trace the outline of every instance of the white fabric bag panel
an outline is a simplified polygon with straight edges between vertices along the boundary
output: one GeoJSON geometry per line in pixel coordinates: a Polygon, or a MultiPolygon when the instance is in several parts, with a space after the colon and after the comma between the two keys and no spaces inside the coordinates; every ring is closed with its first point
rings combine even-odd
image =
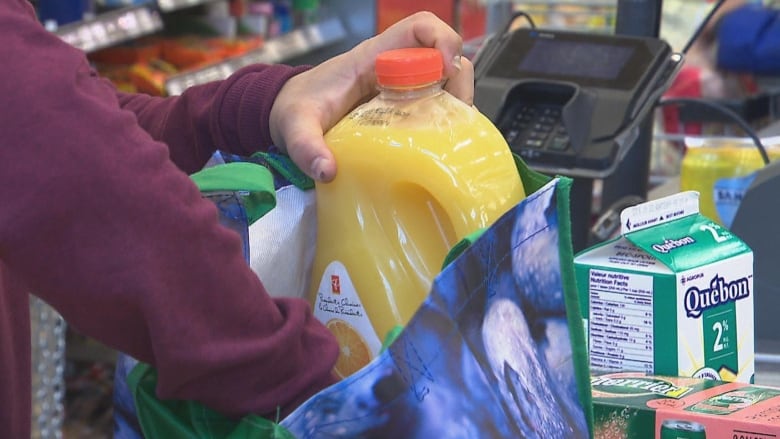
{"type": "Polygon", "coordinates": [[[307,298],[316,244],[316,195],[314,190],[304,191],[290,184],[276,191],[277,206],[249,227],[249,243],[250,265],[253,271],[257,274],[271,296],[276,297],[290,297],[307,298]]]}

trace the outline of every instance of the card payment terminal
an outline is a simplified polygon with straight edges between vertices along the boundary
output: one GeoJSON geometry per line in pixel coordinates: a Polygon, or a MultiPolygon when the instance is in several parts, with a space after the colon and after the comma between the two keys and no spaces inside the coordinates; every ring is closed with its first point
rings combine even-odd
{"type": "Polygon", "coordinates": [[[518,153],[533,168],[542,172],[578,177],[601,178],[611,174],[636,139],[639,123],[653,107],[668,86],[681,65],[682,55],[673,52],[665,41],[653,38],[520,28],[508,34],[492,37],[475,57],[475,104],[503,133],[512,150],[518,153]]]}

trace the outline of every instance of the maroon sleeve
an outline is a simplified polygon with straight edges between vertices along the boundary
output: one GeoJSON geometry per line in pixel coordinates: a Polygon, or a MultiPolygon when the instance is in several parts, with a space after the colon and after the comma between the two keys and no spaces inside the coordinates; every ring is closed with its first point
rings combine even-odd
{"type": "Polygon", "coordinates": [[[271,145],[268,123],[273,98],[288,78],[308,68],[304,66],[296,67],[281,65],[253,65],[240,70],[225,80],[188,88],[181,96],[162,98],[139,94],[118,93],[120,105],[136,114],[140,125],[156,139],[168,144],[172,160],[182,169],[190,173],[199,169],[216,149],[237,154],[247,155],[271,145]]]}
{"type": "MultiPolygon", "coordinates": [[[[201,198],[194,184],[169,158],[169,148],[140,127],[135,113],[121,108],[115,89],[92,74],[83,54],[41,29],[24,0],[0,0],[0,59],[6,60],[0,72],[0,94],[3,102],[0,135],[0,258],[40,296],[60,311],[72,327],[159,369],[159,397],[194,399],[232,416],[248,413],[273,414],[278,406],[288,409],[333,381],[331,370],[338,352],[334,338],[314,318],[304,300],[272,299],[243,260],[239,236],[218,224],[215,206],[201,198]]],[[[250,75],[264,75],[263,69],[192,93],[193,98],[178,98],[173,105],[191,105],[216,114],[204,118],[215,146],[233,137],[243,144],[242,114],[220,111],[226,100],[238,96],[255,99],[261,108],[272,96],[250,94],[250,75]],[[206,103],[217,104],[215,109],[205,109],[206,103]]],[[[177,110],[151,110],[152,105],[169,106],[164,101],[140,103],[123,96],[125,108],[138,105],[137,111],[149,129],[155,114],[171,117],[177,110]]],[[[168,119],[150,130],[163,139],[189,127],[168,119]]],[[[206,140],[196,149],[209,150],[206,140]]],[[[186,123],[195,129],[197,117],[186,123]]]]}

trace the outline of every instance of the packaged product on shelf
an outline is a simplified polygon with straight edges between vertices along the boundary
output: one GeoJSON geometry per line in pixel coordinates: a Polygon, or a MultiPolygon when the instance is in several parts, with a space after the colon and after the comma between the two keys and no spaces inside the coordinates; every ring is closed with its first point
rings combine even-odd
{"type": "Polygon", "coordinates": [[[117,8],[126,7],[132,5],[140,5],[153,3],[153,0],[94,0],[96,5],[100,7],[107,8],[117,8]]]}
{"type": "Polygon", "coordinates": [[[194,69],[219,62],[231,57],[240,55],[263,46],[263,41],[262,37],[249,37],[237,39],[215,37],[205,38],[192,35],[166,39],[161,44],[161,55],[163,59],[181,70],[194,69]]]}
{"type": "Polygon", "coordinates": [[[138,91],[155,96],[163,96],[165,93],[165,82],[167,78],[178,73],[178,70],[171,64],[159,59],[156,59],[149,62],[143,62],[134,64],[130,67],[129,74],[129,78],[138,91]]]}
{"type": "Polygon", "coordinates": [[[698,213],[698,192],[688,191],[628,208],[621,213],[621,237],[583,251],[575,259],[575,271],[582,313],[587,332],[591,368],[598,371],[635,371],[665,375],[708,378],[726,381],[753,382],[754,361],[753,252],[745,243],[716,222],[698,213]]]}
{"type": "Polygon", "coordinates": [[[161,39],[158,37],[147,37],[96,51],[89,54],[89,59],[94,62],[102,64],[119,65],[129,65],[140,62],[148,62],[161,57],[161,39]]]}
{"type": "Polygon", "coordinates": [[[138,92],[138,89],[133,81],[131,77],[131,65],[121,65],[104,64],[96,66],[97,70],[101,76],[107,79],[116,86],[117,89],[124,92],[133,93],[138,92]]]}
{"type": "Polygon", "coordinates": [[[208,42],[210,40],[205,38],[192,35],[173,38],[168,38],[162,41],[161,46],[161,57],[179,69],[188,69],[220,61],[223,57],[221,52],[208,42]]]}
{"type": "Polygon", "coordinates": [[[274,7],[272,1],[250,1],[246,6],[246,13],[239,16],[239,24],[240,32],[248,34],[257,35],[266,38],[271,37],[271,28],[274,18],[274,7]]]}
{"type": "Polygon", "coordinates": [[[591,378],[594,418],[594,439],[628,438],[639,439],[764,439],[780,437],[780,388],[699,378],[662,376],[631,372],[594,374],[591,378]]]}

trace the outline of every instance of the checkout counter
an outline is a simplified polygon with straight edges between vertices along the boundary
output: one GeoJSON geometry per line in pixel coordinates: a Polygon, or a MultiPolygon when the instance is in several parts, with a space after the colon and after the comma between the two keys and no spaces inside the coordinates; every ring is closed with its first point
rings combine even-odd
{"type": "MultiPolygon", "coordinates": [[[[475,59],[475,103],[501,130],[511,148],[536,170],[552,175],[564,175],[573,178],[571,211],[573,248],[577,252],[595,244],[600,225],[595,218],[614,219],[624,207],[679,191],[679,178],[673,178],[651,190],[648,184],[650,156],[653,140],[653,118],[657,104],[682,65],[684,54],[676,53],[659,35],[662,0],[618,0],[616,32],[612,35],[524,27],[509,31],[515,16],[482,45],[475,59]],[[594,184],[601,184],[600,200],[594,200],[594,184]]],[[[731,230],[755,251],[755,285],[756,383],[780,387],[780,321],[775,314],[780,308],[780,271],[774,267],[780,259],[780,235],[773,231],[776,220],[770,206],[777,205],[780,192],[780,164],[773,164],[760,171],[741,203],[731,230]]],[[[493,5],[492,15],[508,13],[499,5],[493,5]]],[[[705,19],[712,17],[714,8],[705,19]]]]}

